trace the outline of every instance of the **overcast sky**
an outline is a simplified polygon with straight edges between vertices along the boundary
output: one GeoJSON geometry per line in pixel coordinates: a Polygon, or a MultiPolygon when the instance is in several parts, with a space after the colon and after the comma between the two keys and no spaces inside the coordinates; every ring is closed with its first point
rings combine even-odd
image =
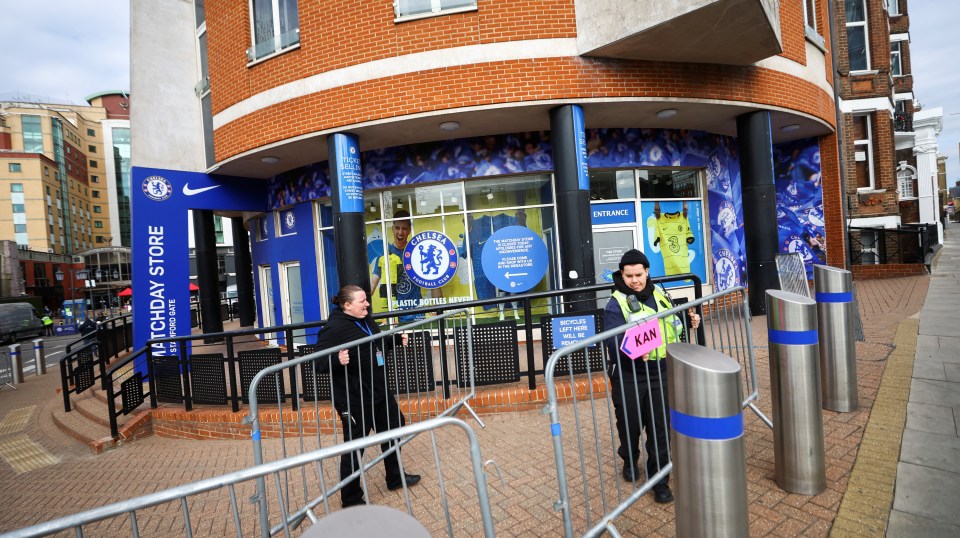
{"type": "MultiPolygon", "coordinates": [[[[4,2],[3,27],[0,33],[0,100],[9,100],[18,96],[39,96],[55,102],[84,103],[83,98],[94,93],[110,90],[129,90],[129,0],[33,0],[25,2],[4,2]]],[[[910,47],[916,99],[926,108],[942,107],[944,112],[944,128],[939,140],[940,152],[948,156],[948,181],[950,185],[960,179],[960,55],[960,0],[912,0],[910,5],[911,39],[910,47]]]]}

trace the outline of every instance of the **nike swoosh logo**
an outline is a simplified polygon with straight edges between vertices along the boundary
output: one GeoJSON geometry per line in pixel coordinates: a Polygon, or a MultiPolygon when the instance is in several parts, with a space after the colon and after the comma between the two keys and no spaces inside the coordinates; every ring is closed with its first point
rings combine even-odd
{"type": "Polygon", "coordinates": [[[193,189],[189,188],[189,184],[185,184],[182,190],[183,194],[187,196],[192,196],[207,191],[214,189],[219,187],[221,185],[217,185],[201,188],[193,189]]]}

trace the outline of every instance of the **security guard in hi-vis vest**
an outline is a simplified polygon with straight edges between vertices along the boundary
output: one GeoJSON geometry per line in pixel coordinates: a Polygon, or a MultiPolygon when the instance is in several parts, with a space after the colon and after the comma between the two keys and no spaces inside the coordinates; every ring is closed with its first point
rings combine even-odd
{"type": "MultiPolygon", "coordinates": [[[[371,281],[371,294],[377,306],[376,312],[385,312],[389,310],[400,310],[420,308],[422,300],[422,290],[409,277],[403,269],[403,253],[411,233],[411,227],[410,214],[404,210],[397,210],[394,215],[395,220],[392,227],[394,238],[394,243],[388,245],[387,252],[373,262],[371,281]],[[388,295],[392,297],[392,308],[388,308],[388,295]],[[388,286],[392,293],[388,293],[388,286]]],[[[408,315],[399,317],[400,322],[409,322],[424,318],[420,315],[408,315]]]]}
{"type": "MultiPolygon", "coordinates": [[[[605,343],[609,363],[608,367],[619,441],[618,453],[623,461],[623,478],[632,483],[645,476],[639,467],[641,428],[645,430],[647,459],[645,477],[651,477],[669,462],[668,441],[669,421],[667,392],[666,345],[682,340],[687,326],[692,330],[699,326],[700,316],[691,308],[687,313],[687,324],[681,316],[669,315],[659,321],[664,344],[635,360],[620,351],[622,336],[608,339],[605,343]]],[[[632,248],[621,257],[618,271],[613,274],[615,289],[604,310],[604,329],[608,330],[635,320],[655,317],[657,313],[674,308],[672,302],[664,292],[654,286],[649,277],[649,262],[645,254],[632,248]]],[[[669,476],[664,476],[653,488],[654,500],[659,503],[669,503],[674,499],[668,484],[669,476]]]]}

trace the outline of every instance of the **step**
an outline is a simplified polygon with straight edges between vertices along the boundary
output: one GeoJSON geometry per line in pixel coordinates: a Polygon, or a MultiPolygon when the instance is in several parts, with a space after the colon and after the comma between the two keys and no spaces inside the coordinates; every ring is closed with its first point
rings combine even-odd
{"type": "Polygon", "coordinates": [[[87,445],[96,454],[153,433],[149,408],[139,409],[129,415],[117,416],[119,439],[113,439],[110,435],[108,409],[103,391],[89,390],[80,395],[70,395],[72,412],[66,412],[59,406],[52,413],[53,421],[61,431],[87,445]]]}

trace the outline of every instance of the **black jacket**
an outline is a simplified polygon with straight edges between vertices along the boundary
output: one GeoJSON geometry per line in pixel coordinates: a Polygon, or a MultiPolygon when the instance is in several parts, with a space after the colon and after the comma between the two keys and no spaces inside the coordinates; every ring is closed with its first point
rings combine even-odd
{"type": "MultiPolygon", "coordinates": [[[[364,402],[368,404],[379,404],[392,394],[386,383],[386,367],[377,365],[376,353],[385,346],[389,349],[393,348],[395,343],[393,338],[383,338],[373,342],[349,348],[350,361],[347,366],[341,365],[336,354],[320,359],[320,367],[324,370],[329,366],[332,377],[332,390],[335,408],[346,411],[348,401],[350,408],[359,408],[364,402]]],[[[321,350],[361,339],[380,332],[379,326],[368,316],[361,320],[347,314],[338,307],[333,310],[329,318],[317,337],[317,344],[321,350]]]]}
{"type": "MultiPolygon", "coordinates": [[[[622,379],[629,381],[636,379],[651,379],[660,377],[661,373],[666,371],[665,361],[634,361],[621,352],[619,348],[622,340],[622,336],[608,338],[604,343],[608,353],[609,368],[608,373],[613,381],[619,381],[621,377],[614,366],[625,369],[622,379]]],[[[654,295],[654,285],[649,276],[645,287],[642,291],[637,292],[628,287],[623,280],[621,271],[616,271],[613,275],[615,289],[628,296],[635,296],[639,302],[656,311],[663,311],[672,308],[672,304],[659,304],[654,295]]],[[[626,324],[621,308],[615,298],[611,297],[604,309],[604,329],[608,330],[626,324]]]]}

